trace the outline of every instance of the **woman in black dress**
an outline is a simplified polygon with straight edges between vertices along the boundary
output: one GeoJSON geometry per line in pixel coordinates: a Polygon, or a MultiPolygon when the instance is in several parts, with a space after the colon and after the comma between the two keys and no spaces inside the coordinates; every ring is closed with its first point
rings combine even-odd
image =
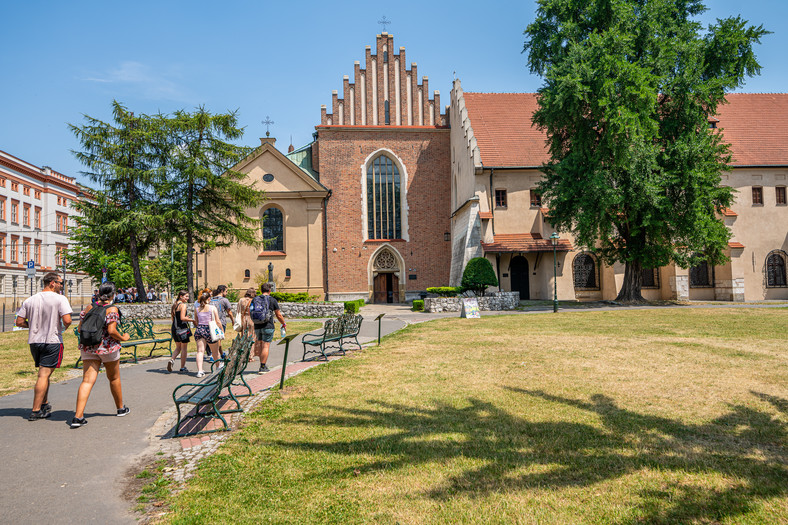
{"type": "Polygon", "coordinates": [[[188,294],[187,290],[181,290],[178,294],[171,310],[172,323],[171,334],[176,347],[175,352],[167,365],[168,372],[172,372],[176,357],[180,356],[181,372],[188,372],[186,365],[188,344],[192,333],[189,327],[188,323],[194,323],[193,319],[189,318],[186,314],[188,294]]]}

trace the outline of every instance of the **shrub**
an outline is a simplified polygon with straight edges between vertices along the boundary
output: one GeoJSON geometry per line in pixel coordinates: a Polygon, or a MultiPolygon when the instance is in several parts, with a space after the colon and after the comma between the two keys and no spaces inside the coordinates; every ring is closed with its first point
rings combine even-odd
{"type": "Polygon", "coordinates": [[[419,299],[417,300],[413,300],[412,310],[415,311],[423,311],[424,309],[424,301],[419,299]]]}
{"type": "Polygon", "coordinates": [[[270,296],[274,298],[279,302],[294,302],[298,303],[311,302],[315,302],[317,297],[318,296],[310,296],[305,292],[296,293],[280,292],[273,292],[270,296]]]}
{"type": "Polygon", "coordinates": [[[442,286],[444,287],[429,287],[425,290],[429,293],[435,294],[444,297],[453,297],[457,295],[464,290],[460,287],[442,286]]]}
{"type": "Polygon", "coordinates": [[[360,306],[357,300],[353,300],[355,301],[348,301],[344,302],[344,306],[345,312],[351,314],[355,314],[359,312],[360,306]]]}
{"type": "Polygon", "coordinates": [[[498,286],[498,281],[490,261],[483,257],[477,257],[468,261],[463,273],[461,284],[464,289],[473,290],[478,296],[483,296],[485,289],[489,286],[498,286]]]}

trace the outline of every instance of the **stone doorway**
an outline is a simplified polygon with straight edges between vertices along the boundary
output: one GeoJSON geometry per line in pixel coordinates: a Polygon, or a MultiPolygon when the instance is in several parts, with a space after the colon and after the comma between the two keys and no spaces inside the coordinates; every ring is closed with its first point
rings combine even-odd
{"type": "Polygon", "coordinates": [[[374,282],[374,303],[381,304],[399,303],[399,278],[392,272],[388,272],[386,273],[379,273],[375,275],[374,282]]]}
{"type": "Polygon", "coordinates": [[[511,281],[511,291],[517,291],[520,295],[520,300],[530,300],[529,281],[529,266],[526,258],[518,255],[512,258],[510,265],[511,281]]]}

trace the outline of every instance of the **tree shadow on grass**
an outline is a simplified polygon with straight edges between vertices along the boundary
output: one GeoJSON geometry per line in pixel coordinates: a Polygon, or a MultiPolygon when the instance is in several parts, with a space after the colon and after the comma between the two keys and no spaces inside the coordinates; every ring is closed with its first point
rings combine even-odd
{"type": "MultiPolygon", "coordinates": [[[[531,421],[500,409],[492,403],[471,398],[464,408],[438,403],[430,409],[370,400],[375,409],[330,408],[335,414],[300,417],[298,423],[339,428],[368,427],[389,429],[385,434],[357,440],[330,442],[305,441],[298,443],[277,441],[278,446],[349,456],[370,455],[377,459],[321,475],[345,478],[359,472],[387,471],[422,464],[442,463],[459,465],[465,458],[483,466],[448,475],[443,483],[427,491],[426,496],[443,501],[457,495],[474,498],[497,492],[584,487],[647,470],[673,474],[660,484],[640,485],[630,499],[637,509],[617,523],[714,523],[746,514],[762,501],[788,496],[788,452],[786,445],[787,425],[771,414],[743,406],[732,406],[728,413],[705,424],[688,424],[679,420],[639,413],[618,407],[612,399],[600,393],[585,401],[506,386],[507,391],[579,410],[599,418],[600,426],[570,421],[531,421]],[[691,480],[681,479],[688,475],[700,477],[691,480]]],[[[785,399],[752,392],[784,413],[788,404],[785,399]]]]}

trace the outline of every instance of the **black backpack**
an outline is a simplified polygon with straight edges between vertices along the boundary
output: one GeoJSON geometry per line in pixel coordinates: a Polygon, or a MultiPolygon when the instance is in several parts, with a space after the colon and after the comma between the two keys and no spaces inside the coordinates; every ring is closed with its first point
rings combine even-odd
{"type": "Polygon", "coordinates": [[[92,307],[82,320],[79,331],[81,343],[86,346],[94,346],[99,345],[102,341],[106,315],[106,311],[110,305],[96,306],[92,307]]]}
{"type": "Polygon", "coordinates": [[[269,304],[269,296],[259,295],[252,299],[250,306],[250,316],[255,324],[266,324],[272,320],[272,313],[269,304]]]}

